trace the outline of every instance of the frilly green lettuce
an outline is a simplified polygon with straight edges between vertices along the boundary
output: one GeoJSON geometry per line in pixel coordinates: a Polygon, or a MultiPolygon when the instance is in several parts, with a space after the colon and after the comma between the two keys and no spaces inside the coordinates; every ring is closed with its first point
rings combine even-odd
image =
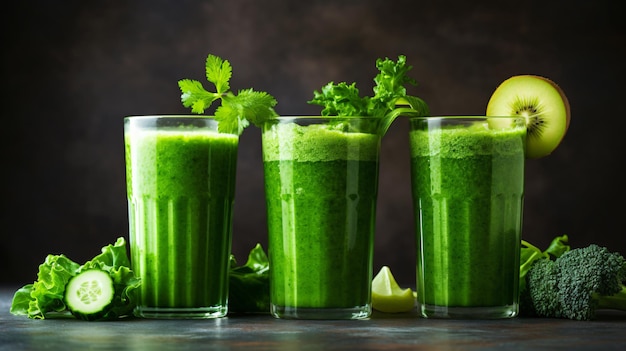
{"type": "Polygon", "coordinates": [[[140,286],[140,280],[132,271],[126,249],[126,240],[121,236],[113,245],[108,245],[102,248],[103,252],[81,266],[64,255],[48,255],[45,260],[39,267],[39,271],[35,282],[24,286],[16,291],[13,298],[10,312],[15,315],[25,315],[29,318],[36,319],[71,317],[64,300],[65,287],[71,278],[86,269],[98,269],[108,272],[114,281],[115,290],[114,307],[101,319],[113,319],[130,315],[135,305],[134,290],[140,286]]]}
{"type": "Polygon", "coordinates": [[[257,244],[250,252],[247,261],[245,265],[237,266],[235,258],[231,255],[230,261],[231,265],[229,276],[229,312],[240,313],[269,313],[270,309],[269,294],[269,261],[261,245],[257,244]]]}
{"type": "MultiPolygon", "coordinates": [[[[80,272],[90,269],[98,269],[108,272],[113,280],[115,289],[114,306],[102,319],[111,320],[131,315],[136,303],[135,291],[140,285],[140,280],[132,271],[126,249],[126,241],[120,236],[115,244],[102,247],[102,253],[82,265],[71,260],[64,255],[48,255],[43,263],[39,267],[37,279],[34,283],[26,285],[16,291],[13,298],[10,312],[15,315],[23,315],[33,319],[60,318],[73,318],[64,301],[65,288],[69,280],[80,272]]],[[[250,252],[246,264],[238,266],[234,256],[230,257],[229,288],[229,312],[238,313],[269,313],[269,261],[261,245],[257,244],[250,252]]]]}

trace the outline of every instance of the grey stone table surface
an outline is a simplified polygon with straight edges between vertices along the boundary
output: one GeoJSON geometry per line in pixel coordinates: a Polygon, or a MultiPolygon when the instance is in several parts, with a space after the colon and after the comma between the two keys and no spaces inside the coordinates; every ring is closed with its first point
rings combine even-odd
{"type": "Polygon", "coordinates": [[[134,318],[107,322],[86,322],[70,318],[35,320],[10,314],[10,305],[15,287],[0,287],[0,350],[236,350],[436,350],[626,350],[626,313],[601,310],[596,321],[582,321],[540,318],[516,318],[504,320],[439,320],[418,318],[415,313],[395,314],[385,314],[375,313],[370,319],[354,321],[326,320],[322,321],[300,320],[280,320],[267,315],[230,315],[224,318],[208,320],[154,320],[134,318]]]}

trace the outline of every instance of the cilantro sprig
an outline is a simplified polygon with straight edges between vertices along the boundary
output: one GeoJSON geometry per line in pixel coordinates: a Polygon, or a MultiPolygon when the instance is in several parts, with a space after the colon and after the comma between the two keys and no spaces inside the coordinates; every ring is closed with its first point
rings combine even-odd
{"type": "Polygon", "coordinates": [[[418,97],[407,95],[406,89],[407,85],[417,85],[416,80],[408,76],[408,72],[413,68],[406,63],[406,56],[400,54],[396,63],[389,58],[377,59],[376,64],[379,72],[374,79],[375,85],[373,89],[374,95],[361,97],[355,82],[351,84],[341,82],[336,84],[332,81],[322,87],[320,91],[314,91],[314,98],[307,103],[324,106],[321,112],[322,116],[365,116],[382,118],[378,133],[384,134],[395,118],[402,115],[407,116],[429,116],[429,108],[425,101],[418,97]]]}
{"type": "Polygon", "coordinates": [[[182,79],[177,82],[182,93],[181,100],[184,106],[190,108],[192,113],[203,114],[215,101],[220,100],[220,105],[216,108],[214,116],[218,124],[218,131],[228,133],[240,135],[247,126],[251,123],[259,127],[269,118],[277,115],[273,108],[277,103],[276,98],[265,92],[255,91],[251,88],[239,90],[236,94],[232,92],[229,82],[232,76],[232,67],[229,61],[214,55],[209,54],[206,60],[206,79],[215,86],[215,92],[211,92],[205,89],[201,82],[191,79],[182,79]]]}

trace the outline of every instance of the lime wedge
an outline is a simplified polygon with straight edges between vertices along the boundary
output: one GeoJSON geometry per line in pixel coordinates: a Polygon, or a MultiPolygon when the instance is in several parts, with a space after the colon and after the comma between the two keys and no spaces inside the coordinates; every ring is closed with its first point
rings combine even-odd
{"type": "Polygon", "coordinates": [[[388,266],[383,266],[377,275],[373,278],[372,285],[372,308],[381,312],[392,313],[407,312],[412,310],[415,306],[415,296],[410,288],[402,289],[395,280],[388,266]]]}

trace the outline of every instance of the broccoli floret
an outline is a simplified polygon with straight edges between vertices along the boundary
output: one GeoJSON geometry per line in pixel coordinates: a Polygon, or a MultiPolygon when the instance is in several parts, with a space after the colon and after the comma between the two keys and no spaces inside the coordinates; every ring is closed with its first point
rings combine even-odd
{"type": "Polygon", "coordinates": [[[527,307],[531,307],[530,313],[525,313],[539,316],[546,316],[561,317],[559,300],[557,292],[559,279],[558,268],[555,262],[549,259],[541,259],[534,262],[531,268],[527,274],[527,282],[528,292],[527,307]]]}
{"type": "Polygon", "coordinates": [[[594,320],[597,309],[613,309],[626,311],[626,287],[623,283],[626,279],[626,261],[623,256],[616,252],[611,252],[606,248],[593,244],[583,248],[572,249],[553,259],[543,258],[535,261],[526,275],[526,289],[522,293],[528,296],[521,296],[519,300],[528,302],[525,306],[533,310],[525,311],[524,315],[535,315],[544,317],[563,318],[578,320],[594,320]]]}
{"type": "MultiPolygon", "coordinates": [[[[524,240],[521,241],[520,264],[520,272],[519,287],[520,297],[519,304],[520,316],[537,316],[531,295],[527,287],[527,274],[536,261],[541,260],[542,262],[537,264],[542,266],[537,268],[534,279],[546,277],[550,277],[553,272],[544,272],[553,268],[553,263],[546,263],[542,261],[548,262],[560,256],[565,252],[570,250],[571,248],[568,242],[569,239],[567,235],[562,235],[554,238],[546,250],[544,251],[524,240]]],[[[549,284],[551,278],[547,278],[545,284],[549,284]]],[[[536,299],[546,300],[538,295],[536,299]]],[[[541,305],[549,306],[548,302],[545,302],[541,305]]],[[[541,309],[547,309],[545,306],[541,309]]],[[[552,280],[556,279],[555,276],[552,280]]]]}
{"type": "Polygon", "coordinates": [[[606,308],[623,309],[626,304],[626,294],[619,299],[615,294],[626,291],[622,281],[626,280],[626,263],[624,258],[618,253],[611,252],[606,248],[595,245],[566,252],[555,261],[560,273],[560,277],[558,285],[560,302],[565,317],[572,319],[583,320],[593,319],[596,309],[600,307],[606,308]],[[617,302],[622,301],[621,305],[604,301],[606,296],[614,296],[610,301],[617,302]]]}

